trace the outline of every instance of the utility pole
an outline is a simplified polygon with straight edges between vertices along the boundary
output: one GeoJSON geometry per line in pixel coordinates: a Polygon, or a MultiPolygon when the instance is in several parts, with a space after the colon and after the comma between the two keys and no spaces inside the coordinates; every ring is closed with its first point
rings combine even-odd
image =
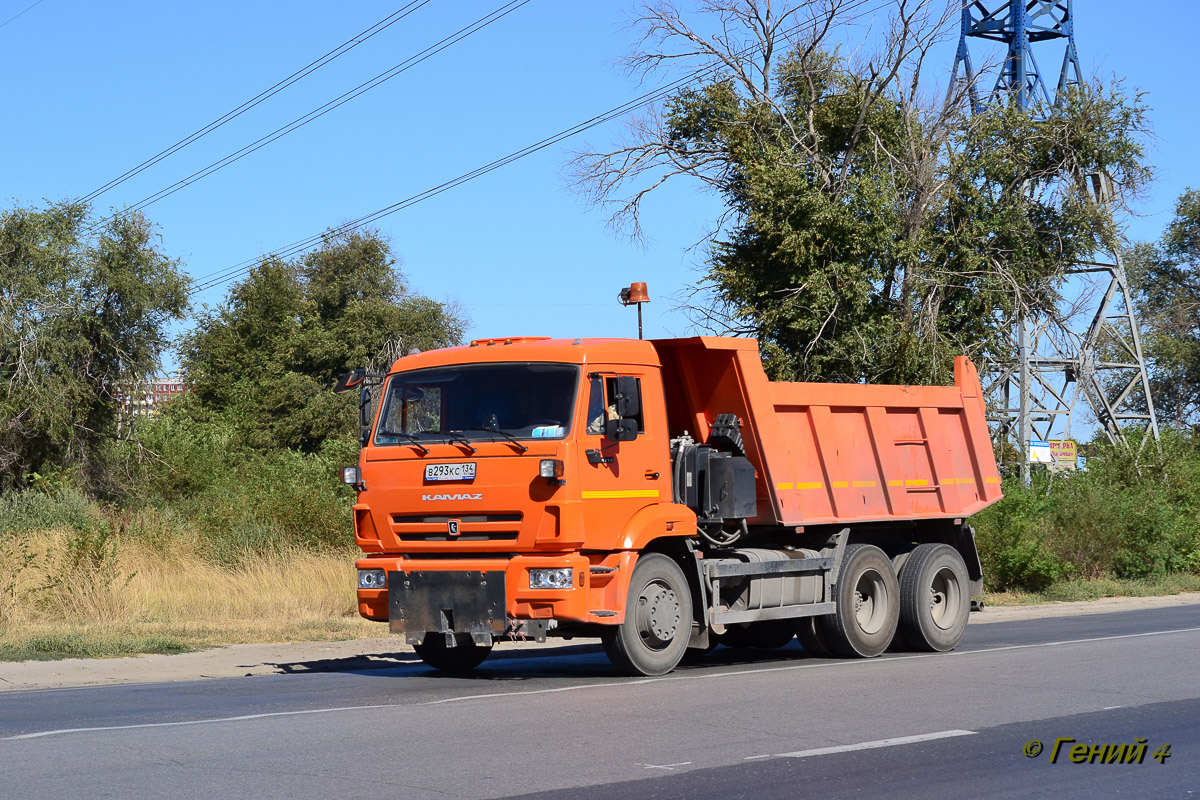
{"type": "MultiPolygon", "coordinates": [[[[1009,321],[1007,342],[1015,357],[983,365],[995,441],[1000,446],[1015,442],[1019,452],[1021,478],[1027,485],[1030,479],[1032,441],[1070,438],[1072,419],[1083,401],[1113,444],[1127,444],[1126,429],[1140,429],[1140,447],[1159,434],[1132,298],[1116,242],[1110,252],[1099,252],[1067,269],[1064,296],[1083,298],[1095,305],[1087,331],[1074,330],[1055,309],[1019,309],[1017,319],[1009,321]]],[[[1073,0],[963,0],[960,40],[953,71],[952,89],[966,83],[972,113],[982,112],[987,104],[1007,102],[1028,110],[1048,108],[1082,80],[1073,29],[1073,0]],[[979,78],[968,45],[981,40],[1002,44],[1008,49],[992,92],[984,100],[979,93],[979,78]],[[1048,42],[1066,46],[1053,100],[1035,58],[1033,46],[1048,42]]],[[[1095,203],[1110,207],[1111,185],[1107,174],[1088,175],[1095,203]]]]}

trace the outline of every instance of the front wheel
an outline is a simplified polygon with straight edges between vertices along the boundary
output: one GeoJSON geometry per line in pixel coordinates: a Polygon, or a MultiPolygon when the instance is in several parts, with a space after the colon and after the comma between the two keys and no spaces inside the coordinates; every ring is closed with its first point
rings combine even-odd
{"type": "Polygon", "coordinates": [[[478,666],[487,658],[491,651],[492,645],[481,646],[471,642],[451,647],[446,646],[444,633],[428,633],[422,643],[413,645],[415,651],[425,664],[439,670],[451,673],[466,673],[478,666]]]}
{"type": "Polygon", "coordinates": [[[884,652],[892,641],[899,622],[899,586],[891,561],[881,549],[872,545],[852,544],[846,548],[835,592],[836,610],[834,614],[817,618],[814,624],[821,626],[826,642],[835,653],[843,657],[874,657],[884,652]]]}
{"type": "Polygon", "coordinates": [[[613,664],[627,674],[638,676],[655,676],[670,672],[679,662],[687,649],[692,627],[692,602],[691,593],[684,573],[672,559],[660,554],[648,554],[639,558],[634,568],[627,597],[625,621],[601,634],[605,650],[613,664]]]}
{"type": "Polygon", "coordinates": [[[944,652],[953,649],[961,639],[966,629],[970,607],[969,580],[965,563],[957,550],[945,544],[922,544],[913,550],[900,571],[900,629],[906,642],[914,650],[944,652]]]}

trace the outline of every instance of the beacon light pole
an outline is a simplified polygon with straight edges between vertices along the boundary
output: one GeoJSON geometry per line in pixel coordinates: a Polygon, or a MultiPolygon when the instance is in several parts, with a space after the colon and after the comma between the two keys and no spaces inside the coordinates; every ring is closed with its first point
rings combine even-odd
{"type": "Polygon", "coordinates": [[[642,313],[641,304],[650,302],[647,286],[646,282],[634,282],[629,287],[621,289],[619,293],[619,301],[623,306],[633,305],[637,305],[638,315],[638,338],[643,339],[643,334],[642,313]]]}

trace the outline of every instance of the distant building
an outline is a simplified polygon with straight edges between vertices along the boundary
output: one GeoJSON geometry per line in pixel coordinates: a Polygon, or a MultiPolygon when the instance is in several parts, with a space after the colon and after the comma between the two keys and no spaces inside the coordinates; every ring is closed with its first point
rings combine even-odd
{"type": "Polygon", "coordinates": [[[138,387],[129,395],[122,393],[118,394],[124,416],[131,419],[155,417],[163,406],[172,399],[186,393],[186,387],[182,378],[178,376],[150,380],[138,387]]]}

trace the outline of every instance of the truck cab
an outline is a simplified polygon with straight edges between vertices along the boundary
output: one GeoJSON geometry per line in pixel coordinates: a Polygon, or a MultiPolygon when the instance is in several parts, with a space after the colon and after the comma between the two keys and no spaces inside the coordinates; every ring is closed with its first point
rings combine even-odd
{"type": "Polygon", "coordinates": [[[624,617],[622,590],[634,553],[658,537],[685,536],[695,529],[695,513],[672,502],[670,455],[659,361],[650,342],[619,340],[560,340],[513,338],[474,341],[470,346],[402,357],[380,385],[380,404],[361,455],[358,501],[354,508],[356,541],[366,556],[357,565],[377,582],[358,590],[360,614],[384,622],[414,645],[440,640],[444,646],[488,648],[495,637],[544,637],[547,632],[590,624],[620,625],[624,617]]]}

